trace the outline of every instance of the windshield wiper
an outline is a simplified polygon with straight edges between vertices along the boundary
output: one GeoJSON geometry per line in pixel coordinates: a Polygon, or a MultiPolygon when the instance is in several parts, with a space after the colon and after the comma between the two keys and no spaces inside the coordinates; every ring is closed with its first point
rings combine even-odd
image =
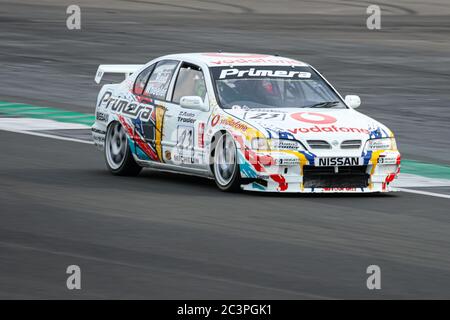
{"type": "Polygon", "coordinates": [[[310,106],[304,107],[307,108],[331,108],[335,106],[337,104],[341,102],[339,101],[329,101],[327,102],[322,102],[314,104],[310,106]]]}

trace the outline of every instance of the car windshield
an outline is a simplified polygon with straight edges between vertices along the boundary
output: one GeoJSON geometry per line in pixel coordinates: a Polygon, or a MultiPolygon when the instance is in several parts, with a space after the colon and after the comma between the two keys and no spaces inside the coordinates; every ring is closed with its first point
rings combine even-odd
{"type": "Polygon", "coordinates": [[[260,108],[347,108],[339,97],[321,77],[311,67],[297,66],[247,66],[229,67],[216,67],[210,68],[218,96],[220,106],[225,109],[229,109],[238,106],[245,109],[260,108]]]}

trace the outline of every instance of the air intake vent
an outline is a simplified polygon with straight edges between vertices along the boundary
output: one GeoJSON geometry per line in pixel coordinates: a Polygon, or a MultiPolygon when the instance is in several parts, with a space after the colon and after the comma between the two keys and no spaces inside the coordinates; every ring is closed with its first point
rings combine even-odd
{"type": "Polygon", "coordinates": [[[334,167],[318,167],[305,165],[303,168],[304,177],[303,178],[303,183],[305,188],[363,188],[368,187],[370,175],[366,173],[367,171],[367,166],[341,166],[336,174],[334,167]]]}
{"type": "Polygon", "coordinates": [[[311,149],[331,149],[331,145],[326,141],[322,140],[307,140],[307,142],[311,149]]]}
{"type": "Polygon", "coordinates": [[[341,143],[341,149],[359,149],[361,146],[361,140],[346,140],[341,143]]]}

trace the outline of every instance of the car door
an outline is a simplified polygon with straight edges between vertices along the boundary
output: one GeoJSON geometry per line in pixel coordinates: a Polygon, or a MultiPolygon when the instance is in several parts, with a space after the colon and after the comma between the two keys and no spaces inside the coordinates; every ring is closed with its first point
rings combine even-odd
{"type": "Polygon", "coordinates": [[[205,127],[209,116],[209,112],[200,110],[182,108],[180,105],[181,98],[187,96],[196,96],[200,97],[205,105],[209,105],[207,89],[204,74],[202,68],[194,64],[186,62],[182,62],[176,74],[170,100],[167,104],[167,111],[170,116],[166,118],[166,128],[170,128],[171,134],[167,137],[166,159],[173,164],[184,167],[189,167],[197,169],[203,168],[207,168],[207,163],[204,156],[205,146],[204,136],[205,132],[205,127]]]}
{"type": "Polygon", "coordinates": [[[176,60],[161,60],[148,68],[151,72],[143,71],[147,74],[138,75],[135,83],[134,90],[137,99],[141,102],[152,106],[153,108],[149,121],[142,121],[138,119],[134,123],[137,131],[144,137],[146,144],[144,152],[137,155],[144,160],[151,160],[160,162],[164,162],[164,158],[163,149],[165,133],[164,127],[167,108],[167,95],[174,74],[177,67],[180,62],[176,60]]]}

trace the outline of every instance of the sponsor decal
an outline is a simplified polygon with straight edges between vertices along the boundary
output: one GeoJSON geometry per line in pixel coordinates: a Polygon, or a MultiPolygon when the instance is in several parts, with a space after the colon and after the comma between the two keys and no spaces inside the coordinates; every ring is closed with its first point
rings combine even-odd
{"type": "Polygon", "coordinates": [[[380,164],[396,164],[396,158],[387,158],[383,155],[380,155],[377,160],[377,163],[380,164]]]}
{"type": "Polygon", "coordinates": [[[174,161],[183,164],[190,164],[199,163],[199,159],[195,158],[194,143],[194,128],[191,126],[187,126],[179,125],[177,128],[177,139],[176,152],[173,156],[174,161]]]}
{"type": "Polygon", "coordinates": [[[278,128],[267,127],[265,128],[268,135],[268,138],[276,138],[288,140],[296,140],[293,134],[282,129],[278,128]]]}
{"type": "Polygon", "coordinates": [[[168,89],[172,75],[178,62],[174,61],[168,62],[158,65],[152,73],[147,83],[146,88],[144,94],[146,95],[158,97],[161,99],[164,99],[168,89]]]}
{"type": "Polygon", "coordinates": [[[287,150],[297,150],[299,147],[299,142],[295,141],[297,140],[283,139],[275,139],[277,140],[272,140],[270,144],[272,150],[280,150],[278,149],[287,150]]]}
{"type": "Polygon", "coordinates": [[[306,128],[305,127],[292,129],[288,129],[289,132],[293,134],[302,133],[308,133],[313,132],[311,133],[328,132],[332,133],[335,132],[342,132],[363,133],[368,134],[369,132],[368,130],[363,128],[347,127],[336,127],[335,125],[329,126],[322,126],[320,127],[316,125],[312,127],[306,128]]]}
{"type": "Polygon", "coordinates": [[[92,135],[94,136],[92,137],[95,143],[98,143],[103,144],[105,141],[105,136],[92,135]]]}
{"type": "Polygon", "coordinates": [[[353,166],[362,165],[362,163],[361,158],[357,157],[319,157],[321,158],[317,158],[313,161],[315,162],[315,166],[353,166]]]}
{"type": "Polygon", "coordinates": [[[162,159],[162,142],[161,144],[163,130],[164,120],[166,109],[165,107],[161,106],[156,106],[154,114],[151,115],[154,116],[154,124],[153,128],[155,140],[154,143],[155,148],[157,152],[159,159],[162,159]]]}
{"type": "Polygon", "coordinates": [[[155,161],[159,161],[158,155],[155,150],[153,146],[147,143],[146,142],[143,136],[131,126],[123,116],[119,115],[118,119],[124,128],[127,134],[137,145],[136,147],[140,148],[150,159],[155,161]]]}
{"type": "Polygon", "coordinates": [[[257,112],[280,113],[284,114],[289,112],[288,111],[280,109],[276,109],[262,108],[252,108],[252,111],[257,112]]]}
{"type": "Polygon", "coordinates": [[[262,54],[256,54],[236,53],[227,53],[214,52],[210,53],[205,53],[202,55],[211,57],[230,58],[260,58],[269,57],[268,55],[262,54]]]}
{"type": "Polygon", "coordinates": [[[166,160],[170,161],[171,159],[171,152],[167,150],[165,152],[165,156],[166,160]]]}
{"type": "Polygon", "coordinates": [[[369,139],[375,139],[385,137],[389,137],[389,134],[384,130],[379,127],[375,129],[370,128],[368,129],[369,133],[369,139]]]}
{"type": "Polygon", "coordinates": [[[211,125],[212,127],[216,126],[220,119],[220,115],[215,115],[212,120],[211,123],[211,125]]]}
{"type": "Polygon", "coordinates": [[[106,91],[101,98],[100,105],[103,105],[105,109],[110,109],[114,113],[122,115],[132,119],[139,119],[143,121],[148,121],[151,117],[151,115],[155,107],[152,105],[140,103],[134,101],[130,101],[121,98],[113,97],[112,92],[106,91]]]}
{"type": "Polygon", "coordinates": [[[205,128],[205,124],[204,122],[200,122],[198,125],[198,147],[200,148],[204,148],[204,140],[205,128]]]}
{"type": "Polygon", "coordinates": [[[387,153],[389,154],[380,154],[377,160],[378,165],[379,164],[390,165],[400,165],[401,161],[401,156],[398,154],[393,154],[387,153]]]}
{"type": "Polygon", "coordinates": [[[301,62],[291,59],[287,58],[262,55],[252,54],[254,55],[240,54],[231,54],[209,53],[211,54],[204,54],[211,57],[215,59],[210,60],[210,63],[217,65],[245,64],[272,64],[295,65],[299,65],[301,62]]]}
{"type": "Polygon", "coordinates": [[[106,131],[97,129],[95,128],[91,128],[91,130],[92,132],[104,135],[106,134],[106,131]]]}
{"type": "Polygon", "coordinates": [[[153,155],[149,155],[143,149],[141,153],[137,153],[138,156],[146,154],[150,159],[154,160],[163,161],[162,145],[161,143],[163,130],[164,120],[166,110],[165,106],[160,105],[155,106],[150,118],[149,121],[143,121],[140,119],[132,119],[131,124],[137,134],[138,134],[144,138],[146,144],[152,148],[156,153],[158,159],[154,159],[153,155]]]}
{"type": "Polygon", "coordinates": [[[229,69],[223,69],[220,74],[219,79],[225,79],[231,77],[236,78],[240,78],[244,77],[246,78],[259,77],[282,78],[298,78],[307,79],[311,78],[311,73],[302,71],[290,70],[284,70],[258,69],[254,68],[244,69],[231,68],[229,69]]]}
{"type": "Polygon", "coordinates": [[[194,156],[195,155],[183,154],[174,154],[174,161],[180,164],[198,164],[200,163],[200,159],[194,156]]]}
{"type": "Polygon", "coordinates": [[[193,148],[194,145],[193,140],[194,135],[194,131],[193,127],[189,126],[185,126],[179,125],[177,128],[177,147],[183,149],[189,149],[193,148]]]}
{"type": "Polygon", "coordinates": [[[96,113],[96,120],[103,122],[107,122],[109,118],[109,115],[107,113],[97,112],[96,113]]]}
{"type": "Polygon", "coordinates": [[[178,122],[186,124],[191,124],[195,122],[196,121],[195,116],[197,116],[193,113],[185,111],[181,111],[178,116],[178,122]]]}
{"type": "Polygon", "coordinates": [[[300,160],[297,158],[275,158],[275,164],[278,165],[284,165],[288,166],[292,165],[296,165],[300,164],[300,160]]]}
{"type": "Polygon", "coordinates": [[[286,116],[286,114],[285,113],[275,112],[256,112],[258,113],[252,112],[245,112],[242,119],[247,120],[285,120],[286,116]]]}
{"type": "Polygon", "coordinates": [[[221,119],[221,124],[225,126],[228,126],[241,131],[244,132],[248,130],[248,126],[245,124],[232,118],[221,119]]]}
{"type": "Polygon", "coordinates": [[[336,118],[330,115],[322,114],[323,113],[305,112],[299,112],[291,114],[291,117],[296,120],[303,122],[317,124],[329,124],[334,123],[338,120],[336,118]]]}
{"type": "Polygon", "coordinates": [[[343,191],[350,192],[356,192],[357,190],[357,188],[346,187],[342,187],[338,188],[334,187],[336,188],[323,188],[323,191],[330,192],[345,192],[343,191]]]}

